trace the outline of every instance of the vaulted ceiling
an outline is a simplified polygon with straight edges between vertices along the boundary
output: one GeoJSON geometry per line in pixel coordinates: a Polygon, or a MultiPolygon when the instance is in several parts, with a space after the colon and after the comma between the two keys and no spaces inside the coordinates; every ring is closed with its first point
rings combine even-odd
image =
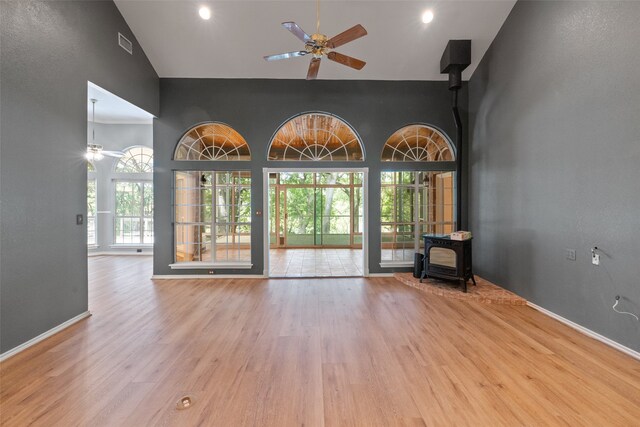
{"type": "MultiPolygon", "coordinates": [[[[309,34],[314,33],[316,24],[316,1],[237,0],[208,2],[153,0],[115,0],[116,4],[158,73],[162,77],[221,78],[305,78],[309,62],[309,56],[268,63],[261,58],[265,55],[304,49],[303,43],[281,27],[281,21],[295,21],[309,34]],[[205,4],[213,12],[210,20],[200,19],[198,11],[205,4]]],[[[367,61],[364,70],[357,71],[323,59],[317,79],[418,80],[444,80],[448,77],[439,73],[439,60],[448,39],[472,39],[472,63],[462,76],[465,80],[470,77],[512,8],[516,0],[432,1],[369,1],[320,0],[320,32],[330,37],[358,23],[367,29],[368,35],[341,47],[336,51],[367,61]],[[421,16],[426,9],[434,12],[434,20],[428,24],[423,24],[421,16]]]]}

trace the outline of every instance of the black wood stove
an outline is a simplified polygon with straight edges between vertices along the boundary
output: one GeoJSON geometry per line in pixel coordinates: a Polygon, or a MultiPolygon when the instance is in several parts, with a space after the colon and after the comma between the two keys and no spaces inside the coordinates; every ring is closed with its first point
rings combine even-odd
{"type": "Polygon", "coordinates": [[[461,281],[462,283],[464,292],[467,292],[467,281],[471,280],[474,285],[476,285],[472,270],[472,239],[462,240],[453,240],[447,235],[441,235],[423,234],[425,252],[423,268],[420,283],[425,277],[430,277],[451,280],[461,281]]]}

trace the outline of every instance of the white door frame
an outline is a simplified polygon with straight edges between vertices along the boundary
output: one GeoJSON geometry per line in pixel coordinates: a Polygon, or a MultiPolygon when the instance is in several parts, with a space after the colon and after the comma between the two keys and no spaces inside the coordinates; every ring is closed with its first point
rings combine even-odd
{"type": "Polygon", "coordinates": [[[278,168],[263,168],[263,240],[264,268],[263,273],[265,277],[269,277],[269,258],[270,244],[269,215],[269,173],[298,172],[311,173],[334,172],[358,172],[363,174],[362,184],[363,192],[363,223],[364,227],[363,232],[362,248],[363,252],[363,277],[369,277],[369,252],[368,248],[369,234],[368,195],[368,177],[369,167],[355,168],[346,167],[344,168],[304,168],[298,167],[284,168],[280,167],[278,168]]]}

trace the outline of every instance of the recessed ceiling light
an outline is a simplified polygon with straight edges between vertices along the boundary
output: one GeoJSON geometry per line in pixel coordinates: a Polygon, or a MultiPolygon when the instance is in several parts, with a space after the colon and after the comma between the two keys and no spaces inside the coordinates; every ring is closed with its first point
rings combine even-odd
{"type": "Polygon", "coordinates": [[[434,15],[432,11],[430,10],[428,10],[424,12],[422,16],[422,22],[426,24],[430,23],[434,19],[434,15]]]}
{"type": "Polygon", "coordinates": [[[208,7],[204,6],[200,8],[198,14],[199,12],[200,17],[205,20],[209,20],[211,17],[211,11],[208,7]]]}

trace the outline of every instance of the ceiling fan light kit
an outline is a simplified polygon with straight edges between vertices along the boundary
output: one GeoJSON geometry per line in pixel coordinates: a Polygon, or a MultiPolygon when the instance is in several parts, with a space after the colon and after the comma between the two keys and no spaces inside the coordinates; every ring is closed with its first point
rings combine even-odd
{"type": "Polygon", "coordinates": [[[264,56],[265,61],[272,61],[293,58],[308,55],[312,55],[306,79],[313,80],[317,78],[321,59],[324,55],[330,60],[357,70],[361,70],[367,62],[333,51],[336,48],[368,34],[363,26],[358,24],[335,36],[330,38],[320,32],[319,4],[319,0],[317,0],[317,20],[316,33],[309,35],[294,22],[283,22],[282,26],[303,42],[305,43],[304,50],[290,52],[272,55],[264,56]]]}
{"type": "Polygon", "coordinates": [[[86,159],[90,161],[97,161],[101,160],[105,157],[102,153],[102,146],[98,144],[88,144],[87,148],[86,159]]]}

